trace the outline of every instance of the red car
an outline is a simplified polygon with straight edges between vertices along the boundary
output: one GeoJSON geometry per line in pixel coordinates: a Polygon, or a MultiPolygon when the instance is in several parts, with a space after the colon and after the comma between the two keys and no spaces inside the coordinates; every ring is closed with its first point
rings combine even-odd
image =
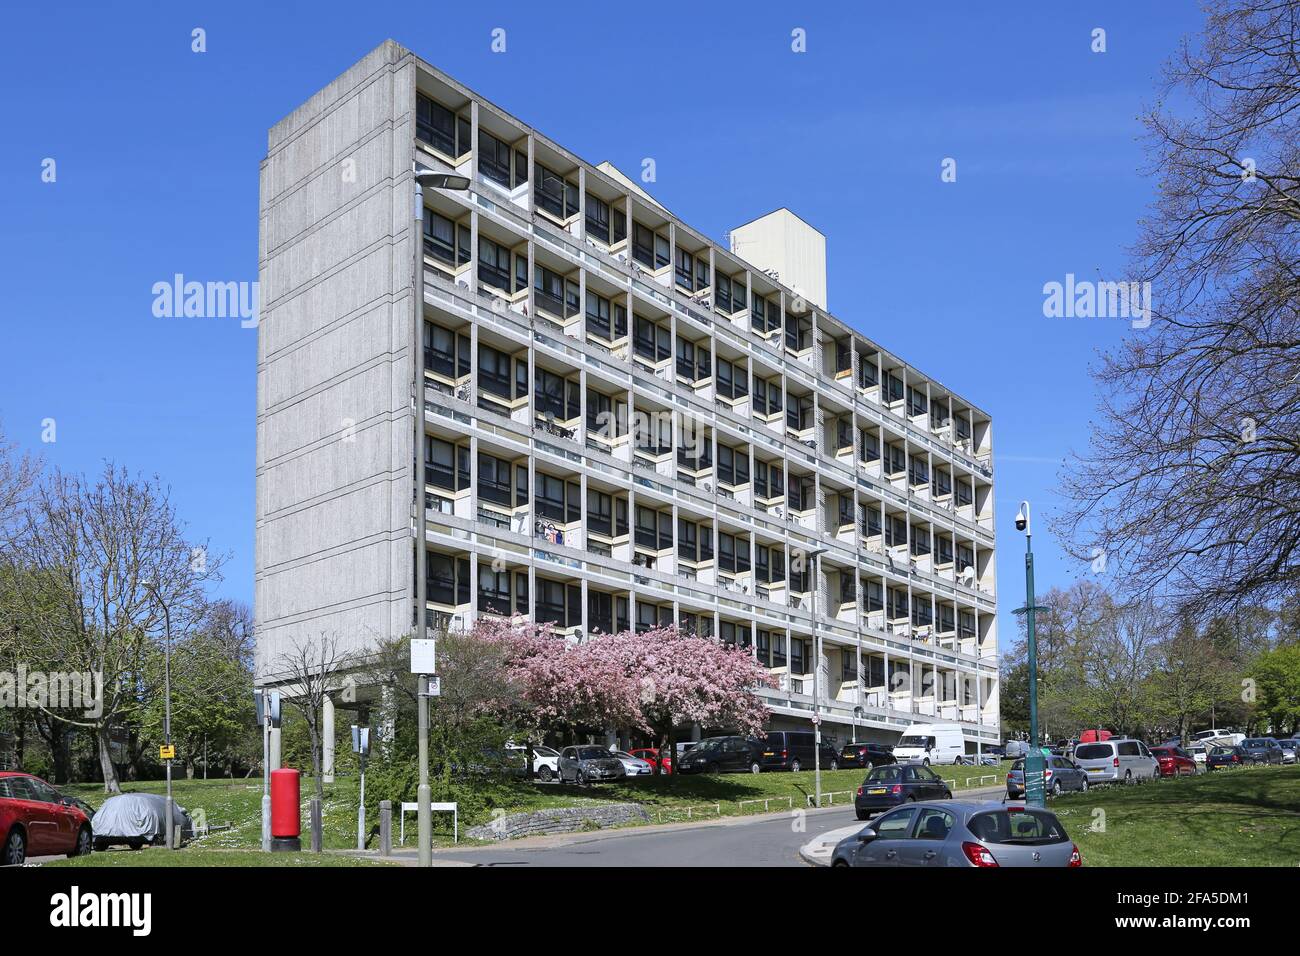
{"type": "Polygon", "coordinates": [[[70,857],[90,853],[92,848],[92,826],[86,813],[42,779],[23,773],[0,771],[0,865],[20,865],[30,856],[64,854],[70,857]]]}
{"type": "Polygon", "coordinates": [[[661,772],[665,774],[673,773],[671,757],[665,757],[661,763],[659,757],[659,750],[656,748],[642,748],[629,751],[635,757],[646,761],[652,764],[652,766],[661,766],[661,772]]]}
{"type": "Polygon", "coordinates": [[[1183,775],[1194,775],[1199,771],[1195,760],[1179,747],[1169,747],[1153,747],[1149,748],[1152,755],[1156,757],[1159,765],[1159,772],[1161,777],[1171,777],[1183,775]]]}

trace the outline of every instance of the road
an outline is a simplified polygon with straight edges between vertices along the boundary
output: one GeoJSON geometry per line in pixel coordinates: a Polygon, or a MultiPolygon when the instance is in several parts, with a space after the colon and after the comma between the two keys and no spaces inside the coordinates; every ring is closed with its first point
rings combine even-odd
{"type": "Polygon", "coordinates": [[[434,853],[435,862],[459,862],[485,866],[538,866],[561,867],[619,866],[640,867],[673,866],[807,866],[797,851],[817,834],[849,825],[855,821],[852,806],[809,810],[798,822],[788,814],[727,818],[701,824],[654,826],[603,832],[569,834],[520,840],[497,846],[459,850],[439,850],[434,853]]]}

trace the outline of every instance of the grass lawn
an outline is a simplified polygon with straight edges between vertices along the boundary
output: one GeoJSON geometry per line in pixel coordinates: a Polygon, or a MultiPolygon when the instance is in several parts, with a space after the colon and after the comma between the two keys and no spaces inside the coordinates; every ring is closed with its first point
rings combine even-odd
{"type": "Polygon", "coordinates": [[[1086,794],[1069,794],[1052,801],[1051,808],[1060,816],[1088,866],[1296,866],[1300,861],[1300,766],[1248,768],[1159,781],[1138,786],[1097,788],[1086,794]]]}
{"type": "Polygon", "coordinates": [[[290,853],[264,853],[259,850],[227,850],[207,849],[194,845],[171,854],[163,848],[151,847],[137,852],[116,849],[70,860],[65,859],[44,864],[55,867],[335,867],[388,866],[392,864],[334,854],[290,853]]]}

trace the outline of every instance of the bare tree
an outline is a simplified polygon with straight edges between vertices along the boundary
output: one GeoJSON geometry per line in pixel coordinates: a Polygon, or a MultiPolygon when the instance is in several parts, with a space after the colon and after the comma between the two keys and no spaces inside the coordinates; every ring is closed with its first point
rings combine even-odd
{"type": "Polygon", "coordinates": [[[1143,118],[1160,195],[1143,224],[1134,254],[1133,280],[1151,283],[1151,323],[1105,357],[1093,373],[1102,391],[1101,412],[1089,453],[1074,460],[1063,479],[1068,506],[1055,525],[1081,558],[1103,548],[1134,593],[1163,593],[1179,611],[1221,611],[1244,601],[1273,604],[1300,586],[1300,0],[1238,0],[1211,10],[1200,42],[1187,42],[1166,68],[1160,97],[1143,118]]]}
{"type": "Polygon", "coordinates": [[[293,642],[277,659],[277,671],[285,681],[285,700],[303,716],[309,732],[315,796],[323,800],[322,751],[321,721],[325,697],[340,688],[340,676],[357,666],[358,660],[354,654],[342,649],[340,641],[336,635],[322,633],[316,638],[301,638],[293,642]]]}
{"type": "Polygon", "coordinates": [[[16,446],[6,440],[2,424],[0,426],[0,562],[4,559],[10,534],[13,530],[23,506],[38,479],[40,467],[38,462],[28,454],[18,454],[16,446]]]}
{"type": "Polygon", "coordinates": [[[173,633],[183,633],[203,611],[203,584],[218,578],[223,558],[187,541],[167,491],[154,479],[135,478],[109,464],[93,484],[84,478],[55,471],[37,486],[21,520],[15,542],[15,563],[24,570],[16,595],[25,629],[18,636],[18,649],[25,659],[44,669],[98,675],[104,691],[96,713],[48,710],[55,719],[91,730],[95,736],[106,793],[121,792],[111,750],[111,732],[121,717],[158,690],[146,682],[148,655],[162,638],[162,603],[170,610],[173,633]]]}

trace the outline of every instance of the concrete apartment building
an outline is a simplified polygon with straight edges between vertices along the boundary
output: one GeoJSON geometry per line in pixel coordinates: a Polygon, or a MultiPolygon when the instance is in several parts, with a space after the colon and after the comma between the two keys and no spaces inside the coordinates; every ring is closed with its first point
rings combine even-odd
{"type": "Polygon", "coordinates": [[[775,729],[807,729],[813,703],[813,603],[824,646],[820,677],[824,735],[893,741],[910,723],[960,722],[970,750],[999,741],[991,426],[988,414],[826,312],[825,237],[784,208],[735,229],[726,248],[680,220],[609,164],[591,165],[391,41],[376,48],[272,129],[261,173],[256,585],[259,684],[282,678],[277,660],[294,642],[329,632],[355,647],[415,630],[422,592],[427,626],[468,628],[478,616],[522,614],[550,623],[571,639],[670,622],[748,647],[780,680],[765,696],[775,729]],[[415,166],[470,177],[469,190],[424,189],[422,217],[422,319],[416,314],[415,166]],[[423,530],[424,588],[418,588],[417,524],[423,530]]]}

